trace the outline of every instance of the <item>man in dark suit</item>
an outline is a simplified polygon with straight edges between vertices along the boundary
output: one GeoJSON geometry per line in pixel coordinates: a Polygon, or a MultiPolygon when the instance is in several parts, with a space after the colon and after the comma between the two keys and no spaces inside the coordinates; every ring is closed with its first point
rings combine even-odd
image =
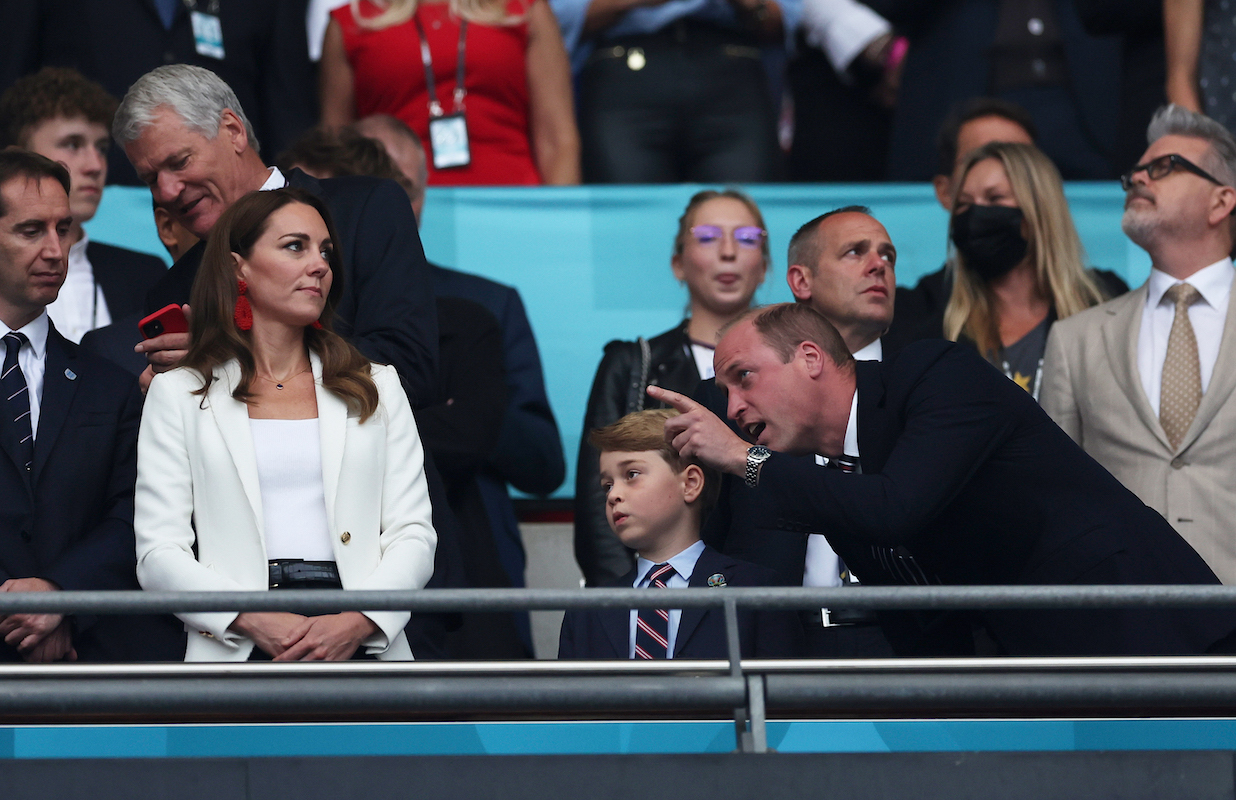
{"type": "Polygon", "coordinates": [[[46,68],[33,75],[23,77],[0,96],[0,147],[15,145],[64,164],[71,177],[70,207],[73,216],[68,257],[68,275],[57,299],[47,309],[62,336],[79,343],[85,333],[142,310],[146,293],[166,272],[164,261],[154,256],[88,240],[83,226],[97,211],[108,175],[107,155],[111,147],[110,125],[118,102],[98,84],[67,68],[46,68]]]}
{"type": "MultiPolygon", "coordinates": [[[[141,401],[133,378],[102,359],[81,351],[57,332],[46,312],[64,278],[71,225],[68,170],[41,156],[14,149],[0,152],[0,330],[3,334],[4,358],[0,379],[0,591],[135,590],[133,514],[136,448],[141,401]]],[[[0,661],[182,659],[184,634],[167,618],[45,614],[11,614],[0,618],[0,661]]]]}
{"type": "MultiPolygon", "coordinates": [[[[691,400],[653,386],[648,392],[685,413],[666,422],[666,436],[683,457],[694,458],[759,486],[779,529],[821,531],[865,584],[1217,584],[1214,574],[1174,530],[1071,441],[1026,394],[967,348],[941,341],[924,341],[905,348],[894,363],[854,362],[837,332],[823,317],[803,305],[783,304],[750,312],[724,334],[716,353],[718,383],[728,392],[728,415],[755,445],[738,437],[721,420],[691,400]],[[818,469],[813,453],[842,468],[818,469]]],[[[1225,610],[1117,609],[1074,611],[977,611],[976,618],[1003,652],[1014,655],[1201,653],[1236,629],[1236,617],[1225,610]]],[[[885,630],[898,652],[965,652],[968,629],[943,616],[889,615],[885,630]]]]}
{"type": "MultiPolygon", "coordinates": [[[[291,185],[321,196],[331,212],[344,262],[344,289],[335,329],[372,360],[396,366],[414,408],[436,402],[437,325],[431,281],[414,220],[404,192],[396,183],[359,176],[319,181],[295,169],[288,176],[264,164],[253,145],[253,131],[234,93],[218,76],[200,67],[176,65],[155,69],[137,81],[124,98],[114,120],[113,132],[151,192],[154,200],[188,231],[204,241],[221,214],[247,192],[291,185]]],[[[146,306],[152,312],[170,303],[186,304],[204,248],[203,241],[189,250],[151,291],[146,306]]],[[[165,334],[140,344],[156,371],[174,367],[183,357],[188,340],[186,334],[165,334]]]]}
{"type": "MultiPolygon", "coordinates": [[[[305,34],[305,0],[107,0],[22,0],[20,12],[5,16],[14,29],[5,33],[3,42],[12,46],[6,52],[0,79],[35,71],[43,65],[69,66],[103,85],[112,94],[119,97],[140,76],[161,65],[180,63],[205,67],[219,74],[234,90],[252,116],[253,125],[270,158],[317,119],[316,85],[305,34]],[[209,29],[221,29],[221,41],[213,42],[209,29]]],[[[114,182],[136,185],[136,176],[122,153],[116,152],[110,164],[114,182]]]]}

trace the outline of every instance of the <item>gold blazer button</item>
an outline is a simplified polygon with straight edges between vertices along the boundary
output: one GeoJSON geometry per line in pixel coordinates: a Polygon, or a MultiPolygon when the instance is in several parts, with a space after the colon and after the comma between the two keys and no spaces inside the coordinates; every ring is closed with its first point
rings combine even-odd
{"type": "Polygon", "coordinates": [[[350,532],[346,531],[341,534],[340,540],[343,544],[347,544],[351,541],[351,536],[350,532]]]}

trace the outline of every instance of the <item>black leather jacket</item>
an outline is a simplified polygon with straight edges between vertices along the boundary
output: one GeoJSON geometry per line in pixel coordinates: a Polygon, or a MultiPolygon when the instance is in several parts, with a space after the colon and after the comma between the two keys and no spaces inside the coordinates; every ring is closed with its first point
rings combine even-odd
{"type": "MultiPolygon", "coordinates": [[[[665,407],[646,396],[641,378],[644,363],[642,342],[614,340],[608,343],[593,382],[586,410],[577,466],[574,508],[575,556],[589,586],[595,586],[619,578],[631,570],[634,563],[632,551],[625,547],[609,527],[604,510],[604,494],[599,483],[599,453],[586,441],[591,431],[614,422],[626,414],[639,409],[665,407]]],[[[700,378],[690,347],[686,319],[680,325],[643,343],[647,345],[647,384],[657,385],[688,395],[693,393],[700,378]]]]}

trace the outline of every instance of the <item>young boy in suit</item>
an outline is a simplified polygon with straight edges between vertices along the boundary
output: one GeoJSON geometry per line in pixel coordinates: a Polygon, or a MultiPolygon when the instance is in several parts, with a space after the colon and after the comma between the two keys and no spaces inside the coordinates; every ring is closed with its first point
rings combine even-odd
{"type": "MultiPolygon", "coordinates": [[[[715,500],[720,486],[717,474],[697,464],[684,462],[664,439],[664,422],[679,412],[671,410],[647,410],[627,415],[612,425],[592,432],[589,440],[600,452],[600,477],[606,492],[606,517],[621,542],[637,551],[636,569],[609,585],[642,588],[667,588],[778,585],[773,571],[725,556],[700,541],[701,522],[715,500]]],[[[559,659],[727,659],[724,613],[720,608],[685,609],[591,609],[566,611],[560,634],[559,659]]],[[[781,611],[739,611],[739,632],[742,655],[751,659],[796,656],[802,635],[796,613],[781,611]]]]}

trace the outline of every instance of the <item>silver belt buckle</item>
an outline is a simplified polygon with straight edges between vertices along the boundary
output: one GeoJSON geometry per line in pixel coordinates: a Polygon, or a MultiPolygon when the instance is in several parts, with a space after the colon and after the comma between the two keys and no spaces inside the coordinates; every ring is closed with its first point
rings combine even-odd
{"type": "Polygon", "coordinates": [[[825,608],[821,608],[821,621],[822,627],[827,628],[835,626],[835,624],[831,621],[829,609],[825,608]]]}

